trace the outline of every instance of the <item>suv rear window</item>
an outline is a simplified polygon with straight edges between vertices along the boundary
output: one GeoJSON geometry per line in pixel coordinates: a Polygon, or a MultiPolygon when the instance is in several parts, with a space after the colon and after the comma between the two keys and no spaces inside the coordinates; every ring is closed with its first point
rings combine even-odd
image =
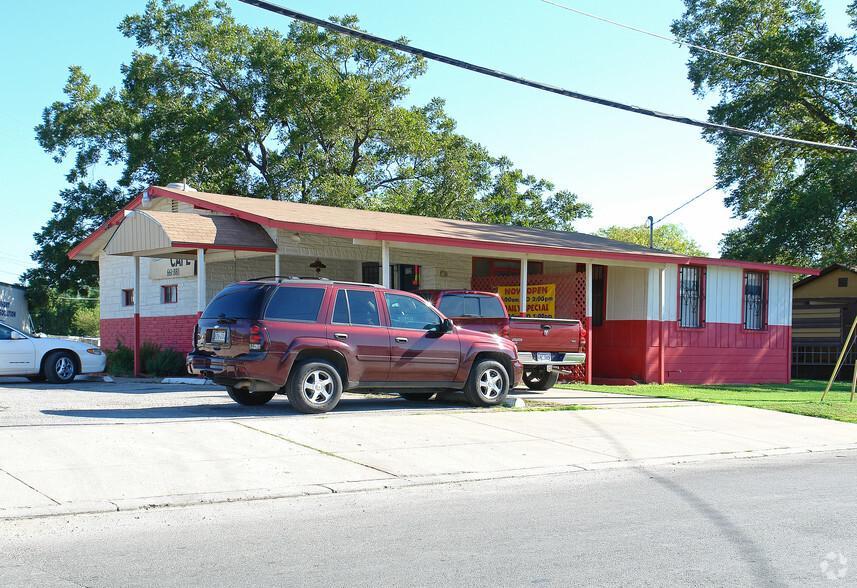
{"type": "Polygon", "coordinates": [[[265,312],[265,319],[297,321],[317,321],[318,316],[325,293],[325,288],[280,286],[274,294],[265,312]]]}
{"type": "Polygon", "coordinates": [[[233,284],[220,292],[208,305],[203,313],[201,318],[217,318],[222,316],[228,318],[235,318],[256,319],[260,318],[266,297],[272,288],[270,284],[233,284]]]}
{"type": "Polygon", "coordinates": [[[447,317],[467,317],[500,318],[506,318],[505,309],[502,302],[498,297],[463,293],[446,293],[441,297],[438,309],[447,317]]]}

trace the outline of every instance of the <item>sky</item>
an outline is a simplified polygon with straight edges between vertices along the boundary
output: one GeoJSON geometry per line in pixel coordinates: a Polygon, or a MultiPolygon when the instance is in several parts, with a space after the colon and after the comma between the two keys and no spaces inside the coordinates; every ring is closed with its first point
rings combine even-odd
{"type": "MultiPolygon", "coordinates": [[[[458,122],[457,131],[486,147],[493,156],[507,155],[518,168],[573,192],[594,208],[592,218],[575,222],[575,230],[589,233],[605,227],[642,225],[650,215],[657,221],[680,224],[710,257],[719,257],[718,243],[725,232],[743,226],[723,204],[724,193],[713,189],[675,213],[668,214],[714,185],[714,148],[703,140],[698,128],[637,115],[528,88],[431,61],[426,74],[412,83],[408,104],[423,105],[435,96],[446,100],[445,112],[458,122]]],[[[358,15],[362,29],[385,38],[407,37],[413,46],[565,89],[668,113],[704,120],[715,99],[694,97],[687,76],[687,50],[674,44],[570,12],[538,0],[435,0],[431,3],[378,0],[277,0],[280,5],[320,18],[348,14],[358,15]]],[[[17,283],[22,272],[35,265],[30,256],[38,248],[32,236],[52,217],[52,207],[65,187],[70,161],[58,163],[35,142],[34,127],[40,123],[43,109],[60,99],[71,65],[79,65],[102,90],[121,85],[121,63],[129,63],[135,46],[116,29],[123,16],[144,11],[145,0],[49,0],[40,2],[7,3],[0,27],[3,91],[0,95],[0,282],[17,283]]],[[[683,14],[682,0],[556,0],[560,4],[669,37],[669,24],[683,14]]],[[[286,33],[292,20],[233,0],[226,0],[238,21],[252,27],[269,27],[286,33]]],[[[846,0],[823,0],[831,31],[847,34],[846,0]]],[[[114,179],[118,173],[102,163],[92,170],[92,177],[114,179]]]]}

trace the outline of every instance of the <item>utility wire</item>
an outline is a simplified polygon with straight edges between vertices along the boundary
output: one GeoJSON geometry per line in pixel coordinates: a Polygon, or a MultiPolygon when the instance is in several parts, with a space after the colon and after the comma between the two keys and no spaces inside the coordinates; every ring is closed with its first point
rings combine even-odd
{"type": "Polygon", "coordinates": [[[702,121],[683,116],[673,115],[601,98],[530,80],[481,66],[372,35],[368,33],[316,18],[261,0],[240,0],[241,2],[330,30],[418,56],[507,81],[568,97],[638,114],[711,130],[725,132],[804,146],[844,152],[857,153],[857,148],[845,146],[809,141],[702,121]]]}
{"type": "Polygon", "coordinates": [[[597,20],[673,43],[693,48],[721,56],[757,65],[782,71],[848,85],[857,86],[857,83],[849,81],[789,68],[738,56],[724,52],[693,44],[675,37],[668,37],[641,29],[576,9],[548,0],[540,0],[541,2],[597,20]]]}
{"type": "Polygon", "coordinates": [[[689,200],[660,219],[652,223],[653,225],[659,223],[679,210],[684,207],[696,200],[710,191],[716,188],[716,185],[707,189],[693,198],[689,200]]]}

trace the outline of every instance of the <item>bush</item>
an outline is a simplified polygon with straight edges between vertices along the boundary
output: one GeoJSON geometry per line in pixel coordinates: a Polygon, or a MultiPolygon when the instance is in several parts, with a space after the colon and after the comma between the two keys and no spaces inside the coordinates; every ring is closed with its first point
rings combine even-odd
{"type": "Polygon", "coordinates": [[[105,349],[108,359],[106,370],[110,375],[129,375],[133,374],[134,366],[134,352],[133,348],[124,346],[117,337],[115,350],[105,349]]]}
{"type": "Polygon", "coordinates": [[[167,348],[160,351],[152,357],[144,364],[146,372],[160,377],[180,376],[187,375],[184,355],[175,351],[171,348],[167,348]]]}
{"type": "MultiPolygon", "coordinates": [[[[163,377],[187,375],[184,355],[170,348],[162,349],[159,344],[147,341],[140,344],[140,363],[142,373],[163,377]]],[[[132,375],[134,370],[134,348],[123,345],[117,338],[115,350],[106,349],[108,360],[106,371],[112,375],[132,375]]]]}

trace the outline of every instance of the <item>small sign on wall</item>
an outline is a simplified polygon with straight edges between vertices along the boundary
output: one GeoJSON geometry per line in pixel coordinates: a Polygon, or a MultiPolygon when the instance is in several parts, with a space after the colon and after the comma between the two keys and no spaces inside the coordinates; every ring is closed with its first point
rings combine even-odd
{"type": "Polygon", "coordinates": [[[196,275],[196,260],[178,259],[152,258],[149,267],[149,277],[154,280],[171,279],[187,277],[192,277],[196,275]]]}
{"type": "MultiPolygon", "coordinates": [[[[551,284],[527,285],[527,317],[555,318],[555,300],[556,284],[551,284]]],[[[498,292],[505,304],[510,315],[517,317],[520,313],[519,298],[520,286],[500,286],[498,292]]]]}

